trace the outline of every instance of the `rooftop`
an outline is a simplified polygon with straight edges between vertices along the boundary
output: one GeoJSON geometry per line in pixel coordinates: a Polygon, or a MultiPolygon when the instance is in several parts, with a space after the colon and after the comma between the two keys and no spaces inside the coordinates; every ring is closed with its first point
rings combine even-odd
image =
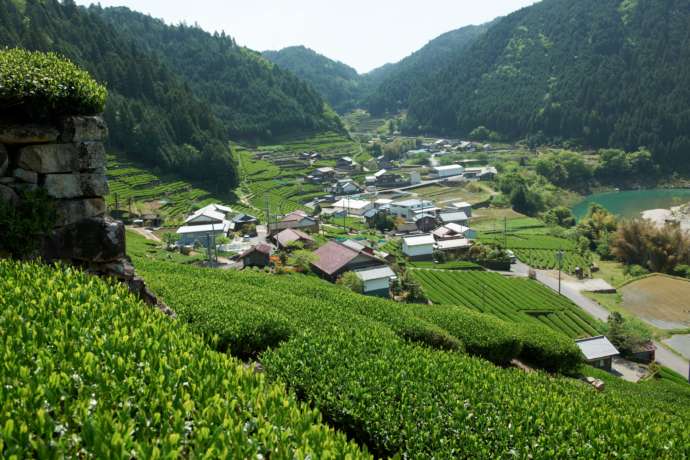
{"type": "Polygon", "coordinates": [[[468,217],[466,213],[461,211],[456,212],[443,212],[439,214],[439,218],[444,222],[448,222],[467,221],[468,217]]]}
{"type": "Polygon", "coordinates": [[[609,357],[619,355],[619,351],[615,347],[605,336],[596,336],[591,338],[576,340],[576,343],[585,357],[587,361],[590,361],[609,357]]]}
{"type": "Polygon", "coordinates": [[[202,225],[184,226],[179,228],[176,232],[178,234],[209,233],[222,231],[226,233],[229,229],[229,223],[225,222],[219,223],[202,225]]]}
{"type": "Polygon", "coordinates": [[[466,248],[471,246],[471,241],[465,238],[460,239],[442,240],[437,242],[436,245],[438,249],[443,250],[466,248]]]}
{"type": "Polygon", "coordinates": [[[268,255],[270,255],[272,251],[272,247],[270,245],[266,244],[259,244],[254,246],[253,246],[244,252],[239,256],[239,258],[243,258],[249,255],[254,252],[259,252],[268,255]]]}
{"type": "Polygon", "coordinates": [[[464,168],[460,165],[456,165],[452,164],[454,165],[437,166],[433,168],[434,170],[439,171],[446,171],[459,169],[463,169],[464,168]]]}
{"type": "Polygon", "coordinates": [[[349,199],[342,199],[333,204],[333,207],[345,208],[350,209],[362,209],[372,204],[370,201],[363,200],[349,199]]]}
{"type": "Polygon", "coordinates": [[[426,235],[413,236],[402,238],[407,246],[419,246],[423,245],[434,244],[435,242],[433,235],[429,234],[424,234],[426,235]]]}
{"type": "Polygon", "coordinates": [[[309,235],[297,229],[285,229],[277,234],[275,237],[277,242],[284,247],[290,244],[290,243],[302,240],[314,242],[313,238],[309,235]]]}
{"type": "Polygon", "coordinates": [[[312,265],[328,275],[332,275],[340,270],[360,254],[356,251],[333,241],[330,241],[313,252],[316,258],[312,265]]]}
{"type": "Polygon", "coordinates": [[[354,271],[359,278],[363,281],[368,281],[381,279],[386,278],[393,278],[396,276],[394,271],[388,266],[382,266],[380,267],[376,267],[358,270],[354,271]]]}

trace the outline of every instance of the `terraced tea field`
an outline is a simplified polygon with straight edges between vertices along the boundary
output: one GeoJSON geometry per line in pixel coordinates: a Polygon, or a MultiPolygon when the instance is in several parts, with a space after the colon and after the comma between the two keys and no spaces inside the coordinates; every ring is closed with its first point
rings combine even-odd
{"type": "Polygon", "coordinates": [[[323,186],[303,183],[302,178],[317,167],[334,166],[336,158],[358,155],[361,151],[360,145],[338,133],[325,133],[305,139],[296,140],[274,145],[258,146],[251,149],[237,145],[233,147],[240,168],[241,190],[255,208],[265,210],[268,203],[272,214],[280,214],[306,208],[304,204],[324,194],[323,186]],[[317,152],[322,156],[312,164],[299,156],[304,152],[317,152]]]}
{"type": "Polygon", "coordinates": [[[212,192],[208,186],[193,184],[188,181],[167,175],[158,175],[143,167],[114,155],[109,155],[107,173],[109,182],[110,192],[106,199],[109,209],[129,209],[131,203],[132,211],[138,214],[152,212],[159,213],[165,217],[168,222],[179,219],[193,210],[213,202],[219,202],[232,205],[233,209],[243,212],[248,212],[253,210],[241,204],[235,195],[229,191],[225,194],[212,192]]]}
{"type": "MultiPolygon", "coordinates": [[[[550,270],[558,269],[559,265],[557,255],[558,251],[551,249],[515,249],[514,252],[518,259],[528,265],[535,268],[550,270]]],[[[564,272],[573,274],[578,267],[583,270],[584,276],[589,276],[591,272],[590,268],[592,261],[590,257],[585,257],[574,251],[564,251],[561,267],[564,272]]]]}
{"type": "Polygon", "coordinates": [[[600,327],[597,322],[564,297],[559,296],[547,288],[531,280],[508,278],[495,273],[474,271],[448,271],[414,270],[413,275],[422,285],[426,295],[433,303],[461,305],[483,312],[492,314],[502,319],[520,323],[525,322],[538,322],[574,338],[592,336],[600,333],[600,327]]]}

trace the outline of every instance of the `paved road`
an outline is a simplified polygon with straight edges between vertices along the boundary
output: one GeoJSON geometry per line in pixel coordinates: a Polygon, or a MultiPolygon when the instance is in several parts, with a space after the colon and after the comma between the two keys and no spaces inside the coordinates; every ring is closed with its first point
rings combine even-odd
{"type": "MultiPolygon", "coordinates": [[[[604,321],[608,318],[609,312],[598,304],[582,294],[576,283],[567,281],[561,283],[561,293],[572,301],[581,308],[597,319],[604,321]]],[[[667,349],[661,342],[654,341],[657,348],[656,353],[656,361],[664,366],[669,368],[684,376],[688,376],[690,367],[690,363],[686,360],[667,349]]],[[[552,274],[543,270],[535,270],[537,274],[537,281],[556,291],[558,290],[558,280],[552,276],[552,274]]],[[[529,271],[530,267],[523,263],[519,262],[514,264],[511,271],[520,276],[527,276],[529,271]]]]}

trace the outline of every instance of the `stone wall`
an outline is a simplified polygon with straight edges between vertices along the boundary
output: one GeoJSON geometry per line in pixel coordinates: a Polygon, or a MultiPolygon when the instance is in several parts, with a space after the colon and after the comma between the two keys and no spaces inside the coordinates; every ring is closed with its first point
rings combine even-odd
{"type": "Polygon", "coordinates": [[[61,261],[79,266],[97,275],[113,277],[128,285],[131,290],[149,304],[156,305],[167,313],[172,313],[150,293],[141,279],[136,276],[134,269],[126,255],[124,224],[106,216],[105,197],[108,191],[104,142],[107,136],[107,126],[100,116],[72,116],[63,118],[51,124],[22,124],[0,123],[0,200],[16,205],[21,198],[21,191],[41,188],[54,200],[56,219],[54,228],[46,230],[40,255],[46,262],[61,261]]]}

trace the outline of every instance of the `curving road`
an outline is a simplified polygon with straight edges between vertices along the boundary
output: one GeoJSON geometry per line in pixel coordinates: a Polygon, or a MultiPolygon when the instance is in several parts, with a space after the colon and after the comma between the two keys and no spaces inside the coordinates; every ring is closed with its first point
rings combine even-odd
{"type": "MultiPolygon", "coordinates": [[[[601,306],[597,303],[583,295],[577,283],[565,281],[561,283],[561,294],[568,298],[574,303],[594,317],[602,321],[606,321],[609,315],[609,311],[601,306]]],[[[656,361],[666,367],[673,370],[683,376],[688,376],[690,372],[690,363],[682,357],[668,350],[661,342],[655,341],[656,351],[656,361]]],[[[537,281],[558,292],[558,279],[553,277],[548,271],[540,270],[535,270],[537,275],[537,281]]],[[[511,271],[517,275],[527,277],[530,267],[519,261],[511,267],[511,271]]]]}

